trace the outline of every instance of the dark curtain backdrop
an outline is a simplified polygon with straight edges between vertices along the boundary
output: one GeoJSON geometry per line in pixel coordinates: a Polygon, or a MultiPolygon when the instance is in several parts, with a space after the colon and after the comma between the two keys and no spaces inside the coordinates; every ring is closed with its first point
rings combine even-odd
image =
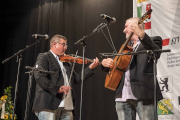
{"type": "MultiPolygon", "coordinates": [[[[66,54],[74,54],[78,49],[78,55],[82,57],[82,45],[74,45],[75,42],[84,36],[90,34],[100,23],[104,23],[107,21],[100,18],[100,14],[106,14],[116,18],[116,23],[110,24],[109,29],[116,48],[118,50],[125,40],[125,36],[123,32],[125,20],[132,17],[133,5],[133,0],[6,0],[1,5],[1,10],[0,12],[1,16],[0,20],[1,28],[1,61],[11,56],[28,45],[33,43],[37,40],[31,37],[32,34],[48,34],[50,38],[47,40],[42,39],[40,43],[30,48],[22,53],[22,60],[20,68],[19,83],[15,113],[17,114],[18,120],[23,120],[25,113],[27,92],[29,75],[24,73],[29,71],[25,69],[25,66],[34,66],[37,55],[41,52],[45,52],[49,50],[49,42],[51,37],[56,34],[60,34],[67,37],[69,46],[67,50],[66,54]]],[[[89,80],[84,82],[83,97],[83,106],[82,108],[83,114],[82,120],[117,120],[117,115],[115,109],[115,92],[104,87],[106,73],[102,72],[99,65],[95,69],[95,75],[90,78],[89,80]]],[[[1,72],[0,95],[2,96],[5,88],[9,86],[13,86],[12,93],[12,98],[14,99],[15,84],[17,79],[18,62],[16,64],[16,56],[4,64],[1,64],[1,72]]],[[[93,59],[93,58],[97,57],[101,60],[99,53],[110,53],[113,51],[108,43],[102,33],[97,33],[87,39],[87,44],[85,57],[93,59]]],[[[77,85],[75,85],[76,103],[76,115],[74,120],[79,120],[80,102],[80,84],[77,85]]],[[[29,115],[29,120],[37,120],[36,116],[31,111],[29,115]]],[[[82,65],[76,64],[75,68],[76,72],[81,72],[82,65]]],[[[33,79],[32,90],[32,97],[31,101],[33,100],[35,89],[35,82],[33,79]]],[[[102,29],[108,37],[107,28],[102,29]]],[[[86,68],[89,65],[85,65],[86,68]]]]}

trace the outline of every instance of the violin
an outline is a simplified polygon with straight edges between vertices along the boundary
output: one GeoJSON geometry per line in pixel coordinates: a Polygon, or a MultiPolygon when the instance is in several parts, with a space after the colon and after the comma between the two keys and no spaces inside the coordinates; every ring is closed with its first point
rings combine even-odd
{"type": "MultiPolygon", "coordinates": [[[[66,55],[59,57],[60,59],[60,61],[65,62],[73,62],[74,64],[74,62],[79,64],[83,64],[83,57],[80,56],[74,57],[76,55],[71,54],[70,55],[66,55]]],[[[84,64],[86,64],[90,62],[94,62],[93,61],[92,59],[85,58],[84,60],[84,64]]]]}

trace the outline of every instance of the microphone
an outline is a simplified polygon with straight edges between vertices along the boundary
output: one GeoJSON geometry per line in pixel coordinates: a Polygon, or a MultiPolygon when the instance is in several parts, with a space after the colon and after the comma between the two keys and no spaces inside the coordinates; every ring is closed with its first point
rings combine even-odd
{"type": "Polygon", "coordinates": [[[102,14],[99,16],[103,18],[101,19],[106,19],[107,21],[111,23],[115,23],[116,21],[117,20],[113,17],[108,16],[104,14],[102,14]]]}
{"type": "Polygon", "coordinates": [[[56,72],[52,71],[48,71],[40,69],[36,67],[25,66],[26,69],[34,70],[41,73],[50,74],[54,74],[56,72]]]}
{"type": "Polygon", "coordinates": [[[34,34],[31,36],[37,39],[38,38],[43,38],[48,39],[50,37],[46,34],[44,35],[38,34],[34,34]]]}

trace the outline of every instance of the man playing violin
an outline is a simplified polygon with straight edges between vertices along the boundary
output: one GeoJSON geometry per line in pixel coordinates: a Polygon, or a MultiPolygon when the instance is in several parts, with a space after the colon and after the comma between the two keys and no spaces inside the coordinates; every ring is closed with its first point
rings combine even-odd
{"type": "MultiPolygon", "coordinates": [[[[38,72],[34,72],[34,76],[37,84],[36,83],[36,87],[35,98],[33,104],[33,110],[37,116],[39,120],[73,120],[74,102],[73,84],[76,83],[80,83],[81,81],[81,74],[77,74],[73,71],[73,78],[69,80],[72,68],[72,67],[71,63],[66,62],[62,62],[60,61],[60,57],[62,57],[67,49],[68,46],[66,37],[65,37],[61,35],[55,35],[51,38],[50,43],[50,51],[44,53],[40,53],[37,58],[35,66],[41,69],[47,70],[50,71],[55,71],[55,74],[46,74],[38,72]]],[[[99,61],[97,57],[84,71],[84,80],[85,80],[92,76],[94,73],[93,69],[99,64],[99,61]]]]}
{"type": "MultiPolygon", "coordinates": [[[[133,55],[127,68],[123,75],[121,80],[116,90],[115,98],[116,106],[116,111],[118,116],[118,120],[135,120],[136,118],[136,112],[141,120],[154,120],[154,109],[153,105],[154,97],[154,84],[153,65],[153,61],[149,55],[147,54],[140,54],[136,55],[133,55]]],[[[126,35],[126,38],[128,38],[132,31],[134,33],[129,44],[133,49],[133,53],[134,52],[145,50],[158,50],[162,48],[162,40],[160,36],[152,37],[150,38],[145,32],[143,28],[144,28],[144,24],[137,24],[139,20],[140,19],[135,17],[126,20],[125,27],[123,31],[126,35]]],[[[113,61],[113,59],[109,58],[102,60],[102,70],[108,72],[109,68],[113,68],[115,65],[113,61]]],[[[157,96],[158,100],[159,100],[163,98],[159,88],[159,84],[157,84],[157,96]]],[[[157,54],[157,60],[160,56],[160,54],[157,54]]]]}

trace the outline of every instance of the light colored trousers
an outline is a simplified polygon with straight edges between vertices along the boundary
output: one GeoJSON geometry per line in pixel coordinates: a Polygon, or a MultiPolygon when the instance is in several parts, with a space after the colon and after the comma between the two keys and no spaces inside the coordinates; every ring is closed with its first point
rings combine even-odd
{"type": "Polygon", "coordinates": [[[148,104],[150,103],[148,103],[149,101],[148,102],[144,101],[129,100],[126,102],[116,102],[116,111],[118,116],[118,120],[136,120],[136,111],[138,115],[140,120],[154,120],[154,107],[153,103],[148,104]]]}
{"type": "MultiPolygon", "coordinates": [[[[45,111],[42,111],[38,113],[35,113],[39,120],[54,120],[54,113],[45,111]]],[[[62,112],[59,120],[73,120],[73,116],[72,111],[68,111],[64,110],[62,112]]]]}

